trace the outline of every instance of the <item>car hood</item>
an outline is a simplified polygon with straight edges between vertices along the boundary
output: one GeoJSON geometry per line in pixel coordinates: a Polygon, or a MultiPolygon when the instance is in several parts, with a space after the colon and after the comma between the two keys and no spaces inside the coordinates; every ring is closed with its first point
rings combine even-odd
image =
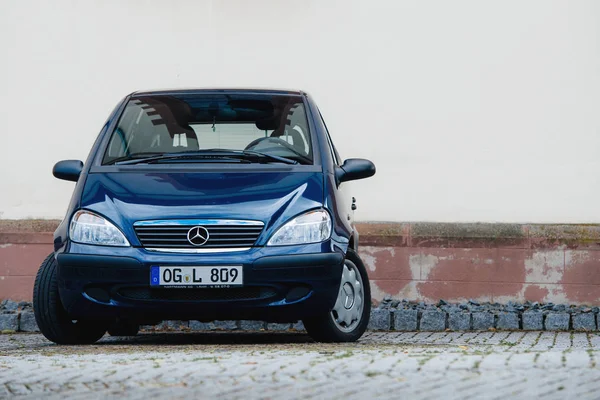
{"type": "Polygon", "coordinates": [[[306,210],[321,207],[323,203],[323,178],[321,172],[251,172],[247,173],[233,172],[222,173],[192,172],[170,173],[126,172],[92,173],[87,176],[81,199],[80,207],[97,212],[110,220],[121,229],[130,240],[137,242],[132,226],[136,221],[166,219],[201,219],[205,218],[257,220],[263,222],[267,231],[272,230],[290,218],[306,210]]]}

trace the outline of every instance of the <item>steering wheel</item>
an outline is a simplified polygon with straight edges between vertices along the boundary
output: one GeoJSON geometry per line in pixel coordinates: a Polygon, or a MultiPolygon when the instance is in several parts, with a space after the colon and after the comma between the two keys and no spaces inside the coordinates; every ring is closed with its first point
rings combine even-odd
{"type": "Polygon", "coordinates": [[[265,142],[266,143],[270,143],[281,146],[289,150],[293,153],[302,156],[294,147],[287,142],[281,139],[274,137],[265,137],[259,138],[254,140],[247,145],[244,150],[251,150],[256,147],[261,143],[265,142]]]}

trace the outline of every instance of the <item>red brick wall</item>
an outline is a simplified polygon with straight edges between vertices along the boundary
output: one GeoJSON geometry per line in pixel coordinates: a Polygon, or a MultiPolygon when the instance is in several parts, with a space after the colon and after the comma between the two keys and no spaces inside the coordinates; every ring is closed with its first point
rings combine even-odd
{"type": "Polygon", "coordinates": [[[435,302],[441,299],[455,301],[470,299],[502,303],[510,301],[533,301],[578,304],[600,304],[600,225],[531,225],[509,224],[447,224],[425,223],[383,224],[369,223],[360,225],[361,239],[361,255],[367,266],[372,280],[373,297],[378,301],[387,295],[419,301],[435,302]]]}
{"type": "MultiPolygon", "coordinates": [[[[592,225],[458,224],[421,223],[361,223],[358,227],[360,234],[360,252],[370,274],[374,300],[380,300],[387,295],[416,301],[435,302],[442,298],[449,301],[459,301],[469,299],[504,303],[511,300],[521,302],[525,300],[560,303],[600,305],[600,226],[592,225]]],[[[52,232],[58,221],[0,221],[0,299],[31,300],[34,276],[40,263],[52,250],[52,232]]]]}

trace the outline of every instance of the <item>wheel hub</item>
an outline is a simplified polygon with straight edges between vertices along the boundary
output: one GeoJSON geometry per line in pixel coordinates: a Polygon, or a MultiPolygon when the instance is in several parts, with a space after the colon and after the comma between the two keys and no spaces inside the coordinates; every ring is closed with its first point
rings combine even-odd
{"type": "Polygon", "coordinates": [[[344,307],[347,309],[351,309],[354,303],[355,293],[354,295],[354,290],[352,286],[349,282],[345,282],[343,286],[343,290],[345,298],[344,301],[344,307]]]}
{"type": "Polygon", "coordinates": [[[364,294],[362,278],[358,269],[353,262],[346,260],[343,268],[338,297],[331,313],[331,317],[340,330],[347,332],[354,330],[361,321],[364,305],[364,294]]]}

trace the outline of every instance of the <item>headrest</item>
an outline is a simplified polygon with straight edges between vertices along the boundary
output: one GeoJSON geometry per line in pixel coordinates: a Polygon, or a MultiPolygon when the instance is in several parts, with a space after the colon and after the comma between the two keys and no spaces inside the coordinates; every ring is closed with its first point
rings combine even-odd
{"type": "Polygon", "coordinates": [[[258,129],[263,130],[276,130],[279,128],[280,122],[280,117],[269,117],[271,118],[266,118],[261,120],[257,120],[255,124],[258,129]]]}

